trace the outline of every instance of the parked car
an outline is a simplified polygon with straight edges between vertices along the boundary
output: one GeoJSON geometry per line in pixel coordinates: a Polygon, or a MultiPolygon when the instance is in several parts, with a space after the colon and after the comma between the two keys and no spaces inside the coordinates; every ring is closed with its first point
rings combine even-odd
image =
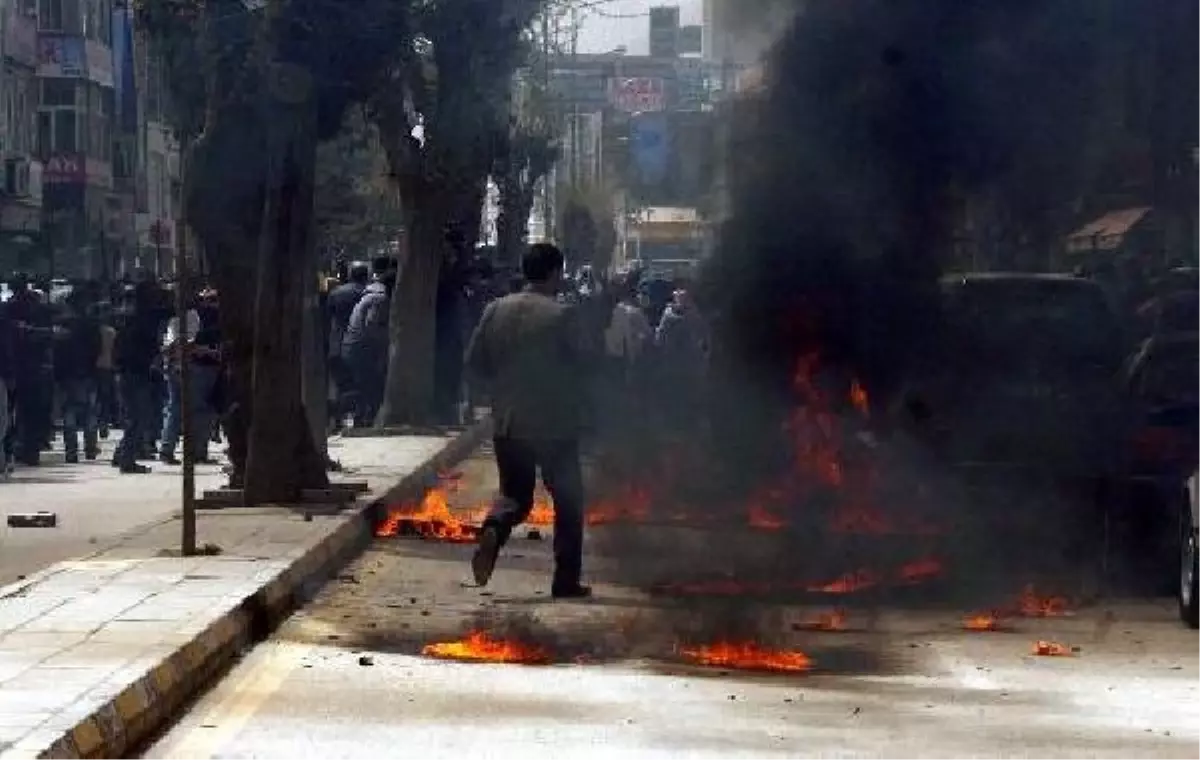
{"type": "Polygon", "coordinates": [[[1179,530],[1179,525],[1194,525],[1188,507],[1187,482],[1194,475],[1200,455],[1200,337],[1195,331],[1156,336],[1145,341],[1129,360],[1122,378],[1134,413],[1128,457],[1129,475],[1128,498],[1117,525],[1140,557],[1147,561],[1146,572],[1162,579],[1168,589],[1175,588],[1178,569],[1173,561],[1165,566],[1155,564],[1158,558],[1175,556],[1179,547],[1187,548],[1188,530],[1179,530]]]}
{"type": "Polygon", "coordinates": [[[1130,411],[1117,379],[1127,349],[1116,312],[1101,287],[1093,281],[1069,276],[1022,273],[974,273],[942,278],[942,320],[928,338],[930,350],[889,409],[887,424],[917,442],[950,474],[963,517],[1000,546],[1020,547],[1029,561],[1059,572],[1069,567],[1093,576],[1104,571],[1106,508],[1122,484],[1130,411]]]}

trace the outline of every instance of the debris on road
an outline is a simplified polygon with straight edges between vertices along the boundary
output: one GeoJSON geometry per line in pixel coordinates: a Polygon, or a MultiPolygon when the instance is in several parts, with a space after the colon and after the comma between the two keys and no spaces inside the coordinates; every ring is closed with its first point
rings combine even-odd
{"type": "Polygon", "coordinates": [[[1080,650],[1076,647],[1071,647],[1054,641],[1038,640],[1033,648],[1033,653],[1038,656],[1062,656],[1069,657],[1080,650]]]}
{"type": "Polygon", "coordinates": [[[372,657],[368,655],[363,655],[358,658],[358,662],[359,666],[365,667],[369,667],[374,665],[374,661],[372,657]]]}
{"type": "Polygon", "coordinates": [[[15,528],[52,528],[57,527],[57,514],[53,512],[43,511],[38,512],[18,513],[10,513],[7,517],[7,526],[15,528]]]}

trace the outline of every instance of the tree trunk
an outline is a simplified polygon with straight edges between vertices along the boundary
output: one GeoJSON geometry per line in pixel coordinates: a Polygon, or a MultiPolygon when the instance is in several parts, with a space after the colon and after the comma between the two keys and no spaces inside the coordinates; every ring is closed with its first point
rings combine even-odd
{"type": "Polygon", "coordinates": [[[313,177],[316,157],[316,106],[307,72],[282,63],[271,67],[271,94],[280,99],[268,104],[267,177],[255,304],[253,385],[244,499],[247,504],[295,502],[304,488],[320,488],[328,485],[324,459],[317,450],[303,402],[302,363],[304,293],[311,262],[308,252],[312,242],[313,177]],[[302,81],[304,91],[273,91],[285,81],[288,88],[302,81]]]}
{"type": "Polygon", "coordinates": [[[377,420],[379,425],[416,424],[428,421],[433,410],[437,287],[444,256],[444,223],[450,216],[439,191],[432,189],[418,198],[404,199],[409,233],[404,239],[398,279],[391,299],[389,322],[389,354],[384,398],[377,420]]]}

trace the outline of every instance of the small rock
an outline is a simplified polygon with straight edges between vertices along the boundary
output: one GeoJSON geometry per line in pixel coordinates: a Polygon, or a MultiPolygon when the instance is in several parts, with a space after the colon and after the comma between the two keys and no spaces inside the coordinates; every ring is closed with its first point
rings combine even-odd
{"type": "Polygon", "coordinates": [[[388,608],[397,609],[402,607],[402,605],[398,603],[387,603],[385,606],[388,608]]]}
{"type": "Polygon", "coordinates": [[[367,628],[372,629],[378,628],[377,627],[377,623],[373,622],[369,622],[368,624],[367,622],[367,628]]]}
{"type": "Polygon", "coordinates": [[[855,707],[852,712],[852,715],[856,716],[860,714],[861,710],[861,707],[855,707]]]}
{"type": "Polygon", "coordinates": [[[494,592],[490,591],[482,591],[481,593],[480,591],[480,596],[487,597],[489,597],[494,596],[494,592]]]}
{"type": "Polygon", "coordinates": [[[789,704],[793,703],[793,699],[791,698],[785,698],[782,702],[789,704]]]}
{"type": "Polygon", "coordinates": [[[314,666],[313,665],[309,663],[305,663],[301,666],[304,668],[311,668],[314,666]]]}
{"type": "Polygon", "coordinates": [[[340,575],[338,579],[341,583],[358,584],[359,582],[357,577],[351,574],[347,574],[343,575],[340,575]]]}
{"type": "Polygon", "coordinates": [[[374,665],[374,661],[372,657],[368,655],[363,655],[358,658],[358,662],[359,666],[365,667],[369,667],[374,665]]]}
{"type": "Polygon", "coordinates": [[[409,600],[411,604],[416,604],[418,600],[417,597],[410,597],[409,600]]]}
{"type": "Polygon", "coordinates": [[[420,614],[422,615],[420,616],[426,617],[430,616],[431,613],[427,610],[422,610],[420,614]]]}
{"type": "Polygon", "coordinates": [[[736,695],[731,694],[727,697],[729,701],[736,701],[737,698],[736,695]]]}
{"type": "Polygon", "coordinates": [[[17,580],[24,580],[26,579],[26,575],[22,574],[21,574],[17,576],[17,580]]]}
{"type": "Polygon", "coordinates": [[[336,634],[328,634],[326,638],[331,641],[335,641],[340,640],[340,635],[336,634]]]}
{"type": "Polygon", "coordinates": [[[1169,668],[1170,670],[1174,671],[1183,670],[1182,666],[1173,666],[1169,668]]]}

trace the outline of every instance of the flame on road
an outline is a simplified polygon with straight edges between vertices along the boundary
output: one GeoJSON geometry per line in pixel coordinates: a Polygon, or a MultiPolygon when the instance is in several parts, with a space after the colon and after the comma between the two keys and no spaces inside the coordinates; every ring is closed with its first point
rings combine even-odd
{"type": "Polygon", "coordinates": [[[719,642],[712,644],[687,647],[682,646],[677,650],[683,658],[700,665],[729,668],[734,669],[791,672],[802,672],[812,669],[812,662],[808,656],[799,651],[773,650],[765,649],[752,642],[735,643],[731,642],[719,642]]]}
{"type": "Polygon", "coordinates": [[[973,631],[994,631],[998,630],[999,621],[997,617],[994,613],[983,613],[964,617],[962,624],[963,629],[973,631]]]}
{"type": "Polygon", "coordinates": [[[457,543],[473,542],[477,534],[471,519],[464,519],[451,514],[447,491],[440,486],[427,491],[419,505],[390,509],[386,518],[376,527],[375,536],[384,537],[397,535],[409,529],[413,534],[425,538],[457,543]]]}
{"type": "Polygon", "coordinates": [[[422,650],[423,655],[435,658],[474,662],[537,664],[545,664],[551,661],[549,653],[542,648],[515,641],[491,639],[484,631],[473,631],[460,641],[437,643],[426,645],[422,650]]]}
{"type": "Polygon", "coordinates": [[[877,585],[878,581],[874,574],[864,568],[844,575],[834,580],[824,584],[816,584],[808,586],[807,590],[813,592],[841,594],[851,593],[877,585]]]}

